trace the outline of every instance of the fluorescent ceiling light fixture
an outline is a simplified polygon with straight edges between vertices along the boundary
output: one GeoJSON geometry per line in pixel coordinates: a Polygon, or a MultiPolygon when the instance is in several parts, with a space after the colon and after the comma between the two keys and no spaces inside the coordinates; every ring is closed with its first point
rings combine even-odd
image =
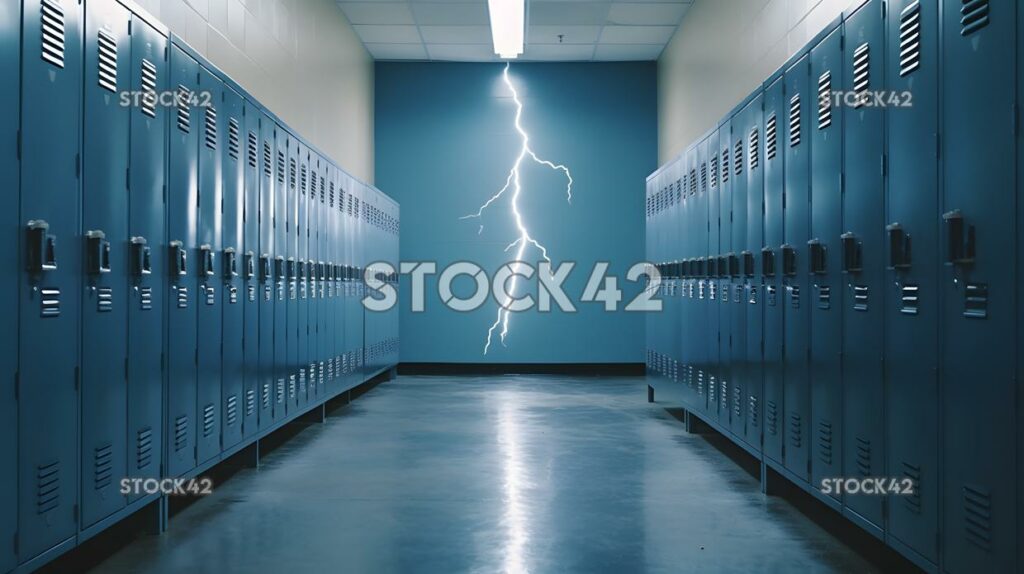
{"type": "Polygon", "coordinates": [[[525,23],[525,0],[488,0],[491,27],[494,52],[504,59],[514,59],[523,53],[524,47],[525,23]]]}

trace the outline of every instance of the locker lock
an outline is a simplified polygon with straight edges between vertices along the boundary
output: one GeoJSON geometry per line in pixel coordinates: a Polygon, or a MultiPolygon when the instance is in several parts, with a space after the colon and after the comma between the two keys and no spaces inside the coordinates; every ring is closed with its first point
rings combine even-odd
{"type": "Polygon", "coordinates": [[[255,275],[255,254],[251,251],[247,251],[244,258],[245,279],[252,279],[255,275]]]}
{"type": "Polygon", "coordinates": [[[749,251],[743,250],[741,254],[743,265],[743,275],[746,277],[753,277],[755,273],[755,267],[754,258],[753,254],[749,251]]]}
{"type": "Polygon", "coordinates": [[[731,277],[738,277],[740,274],[740,264],[739,257],[733,252],[731,252],[727,255],[728,259],[728,275],[731,277]]]}
{"type": "Polygon", "coordinates": [[[846,232],[841,235],[842,255],[842,269],[843,273],[859,273],[862,269],[862,253],[861,244],[852,232],[846,232]]]}
{"type": "Polygon", "coordinates": [[[324,279],[331,282],[334,278],[334,269],[335,267],[333,263],[328,262],[323,264],[324,279]]]}
{"type": "Polygon", "coordinates": [[[286,264],[286,272],[288,279],[294,279],[296,276],[296,262],[294,257],[288,257],[286,264]]]}
{"type": "Polygon", "coordinates": [[[889,269],[905,269],[910,267],[911,259],[911,251],[910,236],[904,232],[899,223],[893,223],[886,226],[889,246],[889,269]]]}
{"type": "Polygon", "coordinates": [[[151,274],[151,252],[146,239],[140,236],[130,238],[131,263],[132,271],[135,275],[140,276],[151,274]]]}
{"type": "Polygon", "coordinates": [[[809,270],[811,274],[822,275],[826,273],[826,256],[827,252],[826,247],[819,239],[813,239],[807,242],[808,248],[809,270]]]}
{"type": "Polygon", "coordinates": [[[319,278],[322,282],[328,278],[327,269],[327,264],[324,261],[318,262],[318,272],[319,278]]]}
{"type": "Polygon", "coordinates": [[[57,269],[56,248],[56,236],[49,233],[49,224],[43,220],[30,220],[27,225],[28,237],[28,271],[38,273],[57,269]]]}
{"type": "Polygon", "coordinates": [[[948,240],[947,265],[958,265],[963,266],[973,264],[975,256],[975,229],[973,225],[966,225],[962,213],[958,210],[953,210],[942,215],[947,227],[948,240]]]}
{"type": "Polygon", "coordinates": [[[796,276],[797,272],[796,250],[791,244],[783,244],[780,248],[782,256],[782,274],[787,277],[791,277],[796,276]]]}
{"type": "Polygon", "coordinates": [[[304,281],[306,278],[306,264],[305,260],[297,260],[296,264],[296,268],[294,272],[296,276],[304,281]]]}
{"type": "Polygon", "coordinates": [[[271,263],[271,259],[269,254],[264,253],[260,255],[259,262],[261,279],[265,281],[271,279],[273,275],[273,271],[271,263]]]}
{"type": "Polygon", "coordinates": [[[277,256],[274,261],[274,272],[276,277],[280,279],[284,278],[286,269],[285,266],[285,261],[283,256],[277,256]]]}
{"type": "Polygon", "coordinates": [[[230,279],[238,275],[237,268],[237,263],[236,250],[232,247],[224,248],[224,279],[230,279]]]}
{"type": "Polygon", "coordinates": [[[86,264],[87,272],[94,275],[109,273],[111,269],[110,260],[110,252],[111,248],[110,243],[105,237],[105,233],[100,230],[88,230],[85,235],[87,245],[86,264]]]}
{"type": "Polygon", "coordinates": [[[308,277],[310,281],[316,280],[317,278],[316,262],[312,260],[307,260],[307,271],[308,277]]]}
{"type": "Polygon", "coordinates": [[[181,240],[174,240],[169,243],[170,253],[170,272],[172,276],[183,276],[187,274],[187,252],[184,248],[181,240]]]}
{"type": "Polygon", "coordinates": [[[761,269],[763,277],[775,277],[775,254],[773,249],[769,247],[764,247],[761,251],[761,269]]]}
{"type": "Polygon", "coordinates": [[[201,265],[200,276],[214,276],[214,252],[209,244],[204,244],[200,246],[200,261],[201,265]]]}

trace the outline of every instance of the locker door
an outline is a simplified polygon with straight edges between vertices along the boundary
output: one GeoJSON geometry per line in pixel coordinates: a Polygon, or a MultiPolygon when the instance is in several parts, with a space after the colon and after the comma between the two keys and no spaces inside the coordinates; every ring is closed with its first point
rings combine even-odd
{"type": "Polygon", "coordinates": [[[85,10],[85,61],[83,147],[83,221],[85,258],[83,270],[81,456],[82,527],[88,527],[126,505],[118,479],[126,475],[127,399],[126,385],[127,321],[127,180],[129,153],[129,108],[121,105],[118,95],[130,86],[130,60],[129,11],[113,0],[92,0],[85,10]]]}
{"type": "Polygon", "coordinates": [[[338,170],[338,207],[335,242],[337,247],[337,256],[338,272],[337,276],[338,300],[338,325],[337,330],[340,376],[338,388],[339,392],[346,390],[349,385],[348,323],[349,317],[347,306],[348,302],[348,260],[351,242],[348,233],[350,225],[346,209],[352,198],[349,193],[351,189],[347,174],[338,170]]]}
{"type": "MultiPolygon", "coordinates": [[[[790,308],[808,307],[810,319],[810,362],[808,374],[811,396],[811,421],[795,420],[792,413],[788,413],[787,432],[807,438],[813,446],[811,456],[811,485],[819,489],[823,479],[842,477],[842,394],[840,360],[842,330],[839,292],[843,287],[839,241],[842,230],[842,142],[843,114],[830,103],[831,93],[842,85],[843,69],[842,64],[843,46],[842,29],[836,29],[811,50],[809,104],[814,106],[807,128],[811,152],[810,165],[810,229],[804,265],[798,260],[798,276],[810,270],[809,289],[790,289],[790,308]]],[[[800,360],[796,350],[787,347],[787,368],[800,360]]],[[[794,234],[788,241],[794,245],[799,238],[794,234]]],[[[787,199],[787,208],[796,202],[791,202],[787,199]]]]}
{"type": "Polygon", "coordinates": [[[319,400],[324,390],[324,364],[321,352],[322,293],[323,279],[321,275],[321,264],[320,229],[325,180],[323,173],[323,160],[314,154],[311,163],[311,171],[317,175],[311,182],[310,192],[309,235],[309,274],[310,280],[309,331],[310,335],[309,352],[311,398],[319,400]]]}
{"type": "Polygon", "coordinates": [[[722,184],[719,199],[719,253],[718,257],[719,297],[719,353],[717,390],[715,394],[719,423],[727,429],[730,425],[730,399],[732,375],[731,342],[733,306],[732,301],[732,285],[730,275],[731,251],[733,247],[732,230],[733,174],[732,136],[731,121],[727,120],[719,126],[719,142],[722,184]]]}
{"type": "MultiPolygon", "coordinates": [[[[20,2],[6,8],[6,16],[0,19],[0,75],[6,79],[0,86],[0,107],[8,112],[0,115],[0,169],[0,189],[19,190],[19,168],[17,142],[20,115],[20,2]]],[[[0,382],[0,392],[6,397],[15,397],[18,354],[18,276],[14,271],[19,266],[18,249],[5,249],[0,255],[0,266],[10,271],[0,282],[0,301],[4,302],[0,314],[8,318],[0,329],[0,382]]],[[[18,489],[18,465],[9,462],[0,468],[0,507],[9,509],[0,514],[0,540],[13,540],[17,529],[18,489]]],[[[18,402],[4,399],[0,404],[0,457],[7,461],[16,460],[18,444],[18,402]]],[[[4,216],[3,237],[8,246],[18,246],[22,231],[19,221],[18,194],[12,191],[3,195],[0,211],[4,216]]],[[[13,544],[2,544],[0,548],[0,571],[8,572],[18,563],[13,544]]]]}
{"type": "Polygon", "coordinates": [[[780,76],[764,92],[764,191],[763,248],[753,254],[764,281],[764,291],[761,298],[764,316],[763,337],[764,349],[763,446],[765,456],[777,463],[783,463],[784,413],[784,393],[782,357],[784,340],[783,321],[784,308],[780,294],[782,283],[781,269],[777,269],[778,252],[784,241],[783,205],[787,125],[789,106],[785,101],[786,80],[780,76]]]}
{"type": "MultiPolygon", "coordinates": [[[[844,417],[844,471],[847,476],[863,478],[885,476],[884,418],[880,406],[884,404],[883,370],[882,366],[885,298],[881,295],[885,279],[883,242],[884,234],[884,110],[865,99],[863,105],[844,105],[844,153],[843,234],[839,245],[845,284],[842,290],[843,340],[842,370],[844,417]]],[[[848,48],[844,57],[844,89],[859,94],[884,87],[884,22],[879,0],[870,0],[844,22],[844,35],[848,48]]],[[[883,528],[883,496],[859,494],[847,496],[844,502],[847,507],[879,528],[883,528]]]]}
{"type": "Polygon", "coordinates": [[[298,290],[296,331],[297,335],[296,349],[297,390],[296,403],[300,413],[308,402],[309,352],[309,292],[307,262],[309,254],[309,218],[310,156],[308,148],[299,143],[298,147],[299,183],[296,199],[296,226],[297,240],[296,263],[296,277],[298,290]]]}
{"type": "Polygon", "coordinates": [[[707,329],[708,321],[709,281],[707,277],[708,242],[708,199],[710,191],[709,138],[704,138],[697,146],[697,156],[700,178],[697,197],[690,216],[690,221],[693,231],[697,261],[696,277],[697,285],[697,296],[693,310],[695,315],[695,324],[699,326],[695,333],[694,345],[695,349],[695,369],[693,385],[690,390],[691,403],[698,410],[703,411],[707,409],[706,389],[709,372],[708,358],[710,341],[710,335],[707,329]]]}
{"type": "Polygon", "coordinates": [[[1015,88],[1013,64],[1017,2],[956,2],[948,0],[943,3],[942,79],[943,173],[942,221],[945,265],[940,272],[942,294],[940,363],[943,398],[943,544],[947,572],[1012,572],[1020,539],[1014,516],[1020,484],[1011,438],[1016,431],[1015,406],[1007,397],[1014,396],[1014,289],[1016,255],[1013,188],[1015,159],[1013,110],[1015,88]]]}
{"type": "Polygon", "coordinates": [[[299,366],[298,343],[298,329],[299,309],[297,268],[299,231],[297,223],[298,213],[298,166],[299,152],[296,141],[292,135],[285,132],[287,163],[287,186],[285,193],[287,216],[286,228],[287,244],[286,260],[287,302],[286,324],[287,328],[286,344],[287,348],[286,368],[287,388],[285,411],[288,417],[294,413],[298,398],[298,376],[299,366]]]}
{"type": "Polygon", "coordinates": [[[225,130],[219,155],[222,167],[222,216],[219,281],[222,326],[221,387],[219,414],[222,423],[221,450],[238,444],[242,436],[242,422],[245,415],[244,378],[245,373],[244,352],[244,302],[247,298],[244,293],[245,271],[243,215],[245,206],[246,160],[247,139],[242,99],[235,91],[225,87],[222,92],[222,103],[218,113],[225,130]]]}
{"type": "Polygon", "coordinates": [[[244,172],[243,204],[243,235],[244,253],[239,272],[243,282],[243,319],[244,395],[243,436],[249,437],[254,435],[258,427],[261,381],[260,358],[260,313],[262,282],[259,272],[261,222],[260,216],[261,151],[260,116],[258,107],[250,101],[244,101],[245,135],[246,144],[244,172]]]}
{"type": "Polygon", "coordinates": [[[764,182],[764,166],[763,95],[757,95],[746,108],[743,135],[747,144],[746,197],[746,235],[741,267],[745,282],[746,343],[743,360],[745,376],[746,394],[741,397],[745,418],[745,438],[750,445],[760,450],[762,441],[763,383],[762,355],[763,351],[764,280],[758,260],[763,243],[764,182]]]}
{"type": "Polygon", "coordinates": [[[287,414],[288,388],[291,380],[290,361],[291,355],[290,351],[291,339],[289,332],[293,327],[288,318],[292,303],[291,263],[289,259],[292,255],[291,215],[289,199],[294,179],[289,171],[291,163],[290,140],[286,131],[274,124],[273,128],[276,153],[276,175],[274,191],[274,234],[273,271],[275,283],[274,324],[273,330],[274,347],[274,363],[273,416],[275,421],[283,421],[287,414]]]}
{"type": "Polygon", "coordinates": [[[746,359],[747,325],[746,279],[743,272],[743,253],[746,249],[747,223],[747,175],[748,165],[747,119],[748,113],[741,111],[731,118],[731,136],[733,171],[731,194],[732,198],[731,213],[731,238],[729,270],[730,280],[730,325],[728,406],[730,413],[730,428],[734,435],[745,439],[745,393],[749,390],[746,359]]]}
{"type": "Polygon", "coordinates": [[[367,207],[365,201],[368,194],[365,185],[358,184],[354,212],[356,222],[354,260],[356,278],[353,302],[357,310],[356,331],[358,337],[355,355],[356,373],[356,384],[360,384],[365,381],[366,321],[366,312],[361,302],[365,292],[364,274],[366,262],[367,207]]]}
{"type": "Polygon", "coordinates": [[[336,394],[338,385],[337,376],[337,353],[335,337],[335,315],[336,309],[334,264],[336,260],[334,243],[337,194],[337,170],[332,164],[326,162],[325,169],[327,184],[327,201],[322,207],[322,216],[323,228],[321,232],[322,258],[324,262],[324,308],[321,313],[325,331],[322,343],[322,357],[326,364],[326,397],[332,397],[336,394]]]}
{"type": "Polygon", "coordinates": [[[20,301],[18,398],[19,402],[19,532],[21,560],[29,559],[74,535],[76,528],[77,486],[79,343],[81,257],[79,231],[80,220],[79,129],[81,118],[82,63],[81,36],[82,5],[71,0],[28,0],[23,4],[22,91],[21,122],[22,148],[21,197],[22,253],[20,301]]]}
{"type": "Polygon", "coordinates": [[[200,302],[192,281],[199,273],[196,236],[197,202],[198,137],[202,126],[202,108],[193,105],[192,99],[199,89],[197,83],[198,63],[172,43],[170,50],[171,86],[179,95],[176,107],[170,112],[167,188],[168,217],[167,222],[168,249],[167,346],[166,358],[168,368],[167,439],[168,476],[180,476],[195,466],[197,375],[196,368],[197,306],[200,302]]]}
{"type": "Polygon", "coordinates": [[[208,461],[220,454],[222,385],[221,374],[222,357],[221,350],[223,327],[221,292],[223,288],[222,219],[223,184],[222,177],[222,148],[226,146],[227,114],[223,99],[224,85],[208,70],[200,65],[199,74],[199,91],[201,106],[197,111],[197,123],[202,135],[199,142],[198,180],[197,257],[198,264],[197,289],[197,327],[198,331],[196,358],[198,380],[196,410],[198,416],[197,451],[197,465],[208,461]]]}
{"type": "Polygon", "coordinates": [[[937,369],[938,329],[938,198],[938,36],[938,1],[897,0],[890,2],[886,47],[886,85],[889,90],[914,93],[913,107],[889,109],[887,134],[889,188],[887,198],[885,250],[887,270],[885,300],[885,350],[887,475],[912,479],[918,492],[913,496],[890,496],[887,532],[934,564],[938,564],[938,390],[937,369]]]}
{"type": "MultiPolygon", "coordinates": [[[[167,181],[166,159],[168,135],[168,118],[174,111],[151,102],[131,108],[130,128],[129,237],[127,270],[129,274],[128,329],[128,435],[127,443],[128,478],[154,478],[160,476],[164,450],[162,417],[163,413],[164,370],[163,364],[166,288],[164,275],[168,265],[166,254],[166,217],[165,192],[167,181]]],[[[131,89],[158,92],[168,89],[167,39],[139,18],[133,18],[131,44],[131,89]]]]}
{"type": "Polygon", "coordinates": [[[717,386],[719,371],[720,307],[718,303],[719,296],[718,259],[721,252],[719,236],[719,209],[721,186],[722,186],[719,135],[716,129],[709,138],[707,144],[709,159],[710,178],[706,209],[698,216],[698,222],[703,221],[702,227],[706,227],[707,247],[707,259],[706,264],[708,293],[704,305],[707,324],[706,347],[706,371],[705,384],[703,389],[705,410],[708,414],[717,414],[717,386]]]}
{"type": "MultiPolygon", "coordinates": [[[[810,84],[810,58],[806,56],[798,60],[785,74],[784,120],[780,121],[780,145],[785,150],[784,167],[783,226],[781,239],[769,244],[777,249],[776,269],[782,280],[779,302],[782,308],[784,334],[783,357],[784,393],[779,423],[784,441],[784,462],[787,469],[807,482],[809,478],[811,444],[818,444],[817,440],[831,441],[831,435],[826,426],[820,426],[814,442],[811,437],[810,396],[808,361],[810,345],[810,313],[815,305],[809,300],[811,289],[809,270],[809,242],[810,206],[809,170],[811,154],[811,136],[817,132],[812,112],[818,109],[810,84]]],[[[815,452],[819,460],[828,460],[829,449],[815,452]]]]}
{"type": "MultiPolygon", "coordinates": [[[[275,316],[279,305],[283,309],[283,302],[278,303],[278,278],[275,272],[275,257],[279,254],[277,238],[278,214],[275,203],[278,190],[275,169],[277,153],[274,136],[274,125],[266,115],[253,113],[259,122],[260,158],[259,191],[259,262],[257,272],[259,283],[259,382],[258,386],[259,426],[260,430],[271,427],[275,419],[274,409],[277,365],[275,361],[275,337],[284,332],[283,324],[279,327],[280,333],[275,328],[275,316]]],[[[283,170],[277,175],[283,178],[283,170]]],[[[285,224],[282,215],[281,228],[285,224]]]]}

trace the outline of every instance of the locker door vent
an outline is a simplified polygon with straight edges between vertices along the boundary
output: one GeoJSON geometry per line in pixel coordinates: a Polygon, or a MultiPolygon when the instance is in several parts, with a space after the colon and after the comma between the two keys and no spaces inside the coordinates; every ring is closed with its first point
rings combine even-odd
{"type": "Polygon", "coordinates": [[[207,437],[211,436],[214,430],[216,420],[215,417],[215,405],[212,403],[207,405],[203,408],[202,423],[202,431],[203,437],[207,437]]]}
{"type": "Polygon", "coordinates": [[[245,413],[246,417],[251,416],[255,413],[256,407],[256,394],[254,390],[246,390],[246,398],[245,413]]]}
{"type": "Polygon", "coordinates": [[[281,404],[284,402],[285,396],[285,383],[284,379],[278,379],[276,383],[276,394],[275,392],[276,403],[281,404]]]}
{"type": "Polygon", "coordinates": [[[301,177],[300,184],[301,182],[300,190],[302,195],[306,195],[307,191],[308,179],[307,166],[304,162],[301,167],[301,177]]]}
{"type": "Polygon", "coordinates": [[[696,169],[690,170],[690,176],[689,187],[690,191],[689,195],[692,196],[696,195],[698,186],[697,185],[697,174],[696,169]]]}
{"type": "Polygon", "coordinates": [[[234,426],[234,424],[237,420],[237,395],[231,395],[226,402],[226,410],[225,419],[227,426],[234,426]]]}
{"type": "Polygon", "coordinates": [[[94,449],[94,490],[100,490],[110,485],[112,481],[112,454],[113,452],[112,445],[108,444],[94,449]]]}
{"type": "Polygon", "coordinates": [[[216,304],[216,289],[212,286],[207,285],[203,287],[206,296],[205,301],[208,306],[212,306],[216,304]]]}
{"type": "Polygon", "coordinates": [[[208,149],[215,150],[217,149],[217,110],[212,106],[208,106],[204,108],[204,141],[205,145],[208,149]]]}
{"type": "Polygon", "coordinates": [[[801,141],[801,102],[800,95],[796,94],[791,98],[790,103],[789,128],[789,143],[790,147],[795,147],[799,145],[801,141]]]}
{"type": "Polygon", "coordinates": [[[140,297],[140,309],[143,311],[148,311],[152,310],[153,306],[152,301],[152,287],[143,287],[139,289],[140,297]]]}
{"type": "Polygon", "coordinates": [[[43,60],[60,68],[64,68],[65,46],[65,17],[63,7],[55,0],[41,0],[41,55],[43,60]]]}
{"type": "Polygon", "coordinates": [[[335,199],[336,189],[335,182],[331,180],[329,190],[329,207],[333,209],[335,205],[335,199]]]}
{"type": "Polygon", "coordinates": [[[60,305],[60,301],[61,293],[59,288],[44,288],[40,290],[41,296],[41,318],[52,318],[59,317],[61,312],[60,305]]]}
{"type": "Polygon", "coordinates": [[[719,388],[720,392],[719,397],[719,401],[720,405],[719,410],[723,413],[728,412],[728,389],[729,385],[726,380],[722,380],[719,388]]]}
{"type": "Polygon", "coordinates": [[[258,142],[256,134],[249,130],[247,138],[247,158],[248,166],[252,169],[256,169],[258,165],[258,142]]]}
{"type": "Polygon", "coordinates": [[[730,164],[729,157],[729,148],[725,147],[722,151],[721,156],[721,168],[722,182],[726,184],[729,180],[730,173],[729,168],[730,164]]]}
{"type": "Polygon", "coordinates": [[[98,59],[98,86],[111,92],[117,92],[118,47],[116,40],[112,34],[105,30],[99,30],[97,37],[98,59]]]}
{"type": "Polygon", "coordinates": [[[823,285],[818,287],[818,308],[822,310],[826,310],[830,309],[831,305],[830,301],[831,295],[831,290],[830,286],[825,286],[823,285]]]}
{"type": "Polygon", "coordinates": [[[261,390],[261,409],[265,410],[269,408],[271,403],[270,400],[270,387],[271,387],[270,383],[263,383],[261,390]]]}
{"type": "Polygon", "coordinates": [[[990,550],[992,533],[991,516],[992,505],[990,493],[985,489],[970,485],[964,485],[963,490],[964,516],[965,536],[967,541],[986,551],[990,550]]]}
{"type": "MultiPolygon", "coordinates": [[[[285,184],[285,158],[283,152],[279,150],[277,154],[277,182],[280,186],[285,184]]],[[[267,146],[266,150],[269,151],[269,146],[267,146]]]]}
{"type": "Polygon", "coordinates": [[[273,163],[273,155],[270,146],[268,142],[263,142],[263,175],[268,178],[272,177],[273,163]]]}
{"type": "Polygon", "coordinates": [[[706,162],[701,164],[701,188],[700,190],[702,194],[707,191],[708,187],[708,167],[706,162]]]}
{"type": "Polygon", "coordinates": [[[229,118],[228,127],[228,154],[231,159],[238,160],[240,151],[240,130],[238,121],[234,118],[229,118]]]}
{"type": "Polygon", "coordinates": [[[719,180],[718,155],[717,157],[717,153],[710,161],[710,185],[711,189],[717,188],[719,180]]]}
{"type": "Polygon", "coordinates": [[[296,375],[289,375],[288,394],[288,398],[293,400],[296,396],[297,390],[297,382],[296,375]]]}
{"type": "Polygon", "coordinates": [[[742,415],[742,389],[740,385],[733,385],[733,395],[732,399],[733,407],[733,414],[734,418],[739,419],[742,415]]]}
{"type": "Polygon", "coordinates": [[[296,162],[294,158],[289,158],[289,187],[294,190],[296,188],[297,180],[297,167],[296,162]]]}
{"type": "Polygon", "coordinates": [[[318,184],[317,174],[315,170],[311,170],[310,175],[310,185],[309,189],[312,201],[315,201],[318,184]]]}
{"type": "Polygon", "coordinates": [[[177,307],[183,309],[188,308],[189,301],[188,290],[187,286],[179,286],[177,293],[177,307]]]}
{"type": "Polygon", "coordinates": [[[820,421],[818,431],[818,456],[820,461],[824,464],[830,466],[832,465],[833,447],[833,432],[832,423],[825,421],[820,421]]]}
{"type": "Polygon", "coordinates": [[[921,31],[920,14],[920,2],[916,0],[901,11],[900,22],[900,76],[906,76],[919,68],[920,64],[921,31]]]}
{"type": "Polygon", "coordinates": [[[901,288],[901,304],[900,313],[908,315],[917,315],[919,310],[919,287],[916,285],[903,285],[901,288]]]}
{"type": "Polygon", "coordinates": [[[778,420],[777,405],[772,401],[766,401],[766,428],[769,434],[774,436],[777,435],[778,429],[778,420]]]}
{"type": "Polygon", "coordinates": [[[188,445],[189,439],[188,441],[189,422],[188,415],[180,415],[175,419],[174,436],[174,443],[175,451],[178,452],[184,449],[188,445]]]}
{"type": "Polygon", "coordinates": [[[773,160],[777,154],[777,115],[773,113],[769,118],[766,124],[766,130],[765,134],[766,140],[766,159],[769,161],[773,160]]]}
{"type": "Polygon", "coordinates": [[[961,35],[965,37],[985,27],[989,24],[989,0],[962,0],[963,5],[960,11],[962,16],[961,21],[961,35]]]}
{"type": "Polygon", "coordinates": [[[716,380],[714,376],[710,376],[708,383],[708,397],[714,400],[715,397],[717,397],[716,390],[716,380]]]}
{"type": "Polygon", "coordinates": [[[867,102],[868,92],[870,85],[870,45],[866,42],[855,49],[853,60],[853,90],[855,94],[855,99],[854,108],[860,108],[867,102]]]}
{"type": "Polygon", "coordinates": [[[140,108],[143,114],[155,119],[156,113],[156,89],[157,71],[155,65],[147,59],[143,59],[141,63],[141,72],[140,76],[141,86],[141,90],[146,96],[141,99],[141,104],[140,108]]]}
{"type": "Polygon", "coordinates": [[[111,312],[113,309],[113,289],[109,287],[101,287],[97,289],[97,312],[111,312]]]}
{"type": "Polygon", "coordinates": [[[902,463],[903,473],[903,477],[912,483],[913,494],[909,494],[902,496],[904,505],[907,510],[915,514],[920,514],[922,509],[922,503],[920,493],[921,467],[917,465],[904,461],[902,463]]]}
{"type": "Polygon", "coordinates": [[[790,416],[789,437],[791,445],[797,448],[802,448],[802,418],[800,414],[796,413],[792,413],[790,416]]]}
{"type": "Polygon", "coordinates": [[[853,309],[856,311],[868,311],[868,302],[869,288],[865,285],[853,285],[854,299],[853,309]]]}
{"type": "Polygon", "coordinates": [[[734,162],[734,173],[737,177],[742,173],[743,167],[743,144],[742,139],[735,141],[733,158],[734,162]]]}
{"type": "Polygon", "coordinates": [[[860,437],[856,437],[856,462],[857,470],[862,477],[871,477],[872,463],[871,441],[860,437]]]}
{"type": "Polygon", "coordinates": [[[795,285],[789,287],[790,295],[790,299],[791,307],[795,309],[800,309],[800,287],[795,285]]]}
{"type": "Polygon", "coordinates": [[[55,461],[50,463],[37,466],[37,514],[43,514],[60,507],[60,461],[55,461]]]}
{"type": "Polygon", "coordinates": [[[137,432],[136,463],[136,469],[142,469],[148,467],[152,461],[152,429],[148,427],[137,432]]]}
{"type": "Polygon", "coordinates": [[[758,399],[756,396],[750,395],[748,398],[748,419],[751,427],[755,428],[759,426],[759,418],[758,399]]]}
{"type": "Polygon", "coordinates": [[[247,297],[249,302],[256,302],[256,285],[247,285],[247,297]]]}
{"type": "Polygon", "coordinates": [[[191,93],[188,88],[183,85],[179,85],[177,91],[176,100],[175,105],[177,109],[177,125],[178,129],[186,134],[190,132],[191,110],[190,106],[191,98],[191,93]]]}
{"type": "Polygon", "coordinates": [[[749,144],[748,148],[749,162],[749,169],[753,170],[759,167],[759,130],[755,128],[750,131],[748,138],[749,144]]]}
{"type": "Polygon", "coordinates": [[[832,125],[832,86],[831,71],[826,71],[819,77],[818,86],[818,129],[822,130],[832,125]]]}
{"type": "Polygon", "coordinates": [[[987,284],[977,283],[967,283],[965,289],[965,306],[963,314],[966,318],[981,319],[987,318],[988,289],[987,284]]]}

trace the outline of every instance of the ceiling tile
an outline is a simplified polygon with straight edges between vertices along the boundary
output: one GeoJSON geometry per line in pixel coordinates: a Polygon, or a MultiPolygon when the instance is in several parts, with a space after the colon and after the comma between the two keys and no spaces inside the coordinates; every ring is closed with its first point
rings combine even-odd
{"type": "Polygon", "coordinates": [[[530,26],[539,25],[595,25],[600,26],[606,24],[610,3],[590,2],[546,2],[544,3],[531,4],[528,16],[530,26]]]}
{"type": "Polygon", "coordinates": [[[365,45],[375,60],[425,60],[429,58],[423,44],[376,44],[370,43],[365,45]]]}
{"type": "Polygon", "coordinates": [[[528,26],[527,31],[527,44],[592,44],[597,42],[601,28],[600,26],[576,26],[567,25],[563,26],[528,26]]]}
{"type": "Polygon", "coordinates": [[[490,26],[420,26],[421,35],[424,41],[429,44],[486,44],[492,42],[490,26]]]}
{"type": "Polygon", "coordinates": [[[666,44],[676,30],[676,26],[605,26],[602,31],[599,42],[603,44],[666,44]]]}
{"type": "Polygon", "coordinates": [[[354,28],[364,43],[422,43],[416,26],[408,25],[353,25],[354,28]]]}
{"type": "Polygon", "coordinates": [[[622,3],[616,2],[611,5],[608,17],[608,24],[621,25],[678,25],[689,5],[674,3],[622,3]]]}
{"type": "Polygon", "coordinates": [[[429,56],[433,60],[456,61],[474,61],[478,62],[493,61],[497,60],[497,56],[493,52],[492,44],[479,44],[475,45],[469,44],[428,44],[427,48],[429,56]]]}
{"type": "Polygon", "coordinates": [[[588,61],[593,58],[594,50],[594,45],[576,44],[532,44],[527,46],[525,53],[522,57],[523,60],[550,61],[588,61]]]}
{"type": "Polygon", "coordinates": [[[416,2],[411,4],[411,9],[418,25],[484,25],[489,26],[489,17],[486,3],[469,4],[457,3],[416,2]]]}
{"type": "Polygon", "coordinates": [[[596,46],[594,59],[602,61],[641,61],[656,60],[664,48],[664,44],[653,44],[649,45],[637,44],[626,44],[612,45],[600,44],[596,46]]]}
{"type": "Polygon", "coordinates": [[[407,3],[391,2],[346,2],[339,5],[350,23],[355,25],[366,24],[376,25],[385,24],[414,24],[412,12],[407,3]]]}

